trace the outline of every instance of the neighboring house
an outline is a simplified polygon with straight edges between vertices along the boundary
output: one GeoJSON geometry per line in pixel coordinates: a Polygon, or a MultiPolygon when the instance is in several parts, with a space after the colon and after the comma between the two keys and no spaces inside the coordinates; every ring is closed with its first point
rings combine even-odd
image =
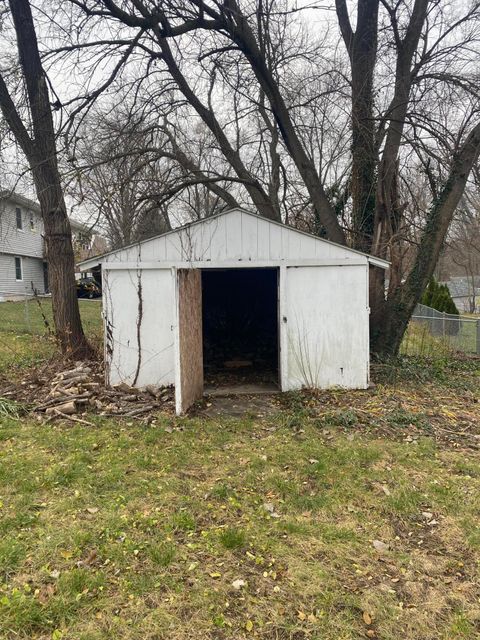
{"type": "Polygon", "coordinates": [[[480,275],[472,277],[452,277],[443,284],[447,285],[453,300],[460,312],[476,313],[480,312],[480,275]]]}
{"type": "MultiPolygon", "coordinates": [[[[44,230],[40,207],[36,202],[11,191],[0,191],[0,298],[14,298],[19,296],[32,295],[36,292],[41,295],[48,293],[48,268],[45,256],[44,230]]],[[[85,249],[90,235],[87,228],[78,222],[71,220],[72,229],[75,244],[78,235],[80,245],[85,249]]]]}
{"type": "MultiPolygon", "coordinates": [[[[76,234],[74,240],[74,245],[76,269],[76,273],[75,273],[77,280],[86,275],[81,273],[79,266],[79,263],[92,257],[106,252],[109,248],[108,244],[105,238],[99,235],[92,235],[88,229],[76,234]]],[[[99,269],[87,275],[93,276],[101,285],[101,278],[100,269],[99,269]]]]}
{"type": "MultiPolygon", "coordinates": [[[[250,367],[250,379],[262,379],[267,370],[269,382],[282,391],[303,388],[367,388],[369,381],[369,317],[368,280],[370,263],[387,269],[385,261],[302,232],[240,209],[232,209],[170,232],[85,261],[79,266],[86,272],[101,264],[107,381],[111,384],[124,382],[135,387],[175,385],[177,413],[181,413],[203,395],[204,376],[211,385],[212,378],[231,387],[232,367],[250,367]]],[[[243,372],[236,382],[246,388],[243,372]]]]}

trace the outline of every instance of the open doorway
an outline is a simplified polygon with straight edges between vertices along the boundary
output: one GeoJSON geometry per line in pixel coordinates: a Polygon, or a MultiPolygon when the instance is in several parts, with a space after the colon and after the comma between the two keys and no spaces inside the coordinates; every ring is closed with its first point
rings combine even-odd
{"type": "Polygon", "coordinates": [[[210,269],[202,270],[202,305],[204,377],[206,386],[210,392],[235,387],[237,392],[242,388],[247,392],[254,389],[272,391],[278,388],[279,372],[278,368],[279,356],[278,333],[278,268],[233,268],[220,270],[210,269]]]}

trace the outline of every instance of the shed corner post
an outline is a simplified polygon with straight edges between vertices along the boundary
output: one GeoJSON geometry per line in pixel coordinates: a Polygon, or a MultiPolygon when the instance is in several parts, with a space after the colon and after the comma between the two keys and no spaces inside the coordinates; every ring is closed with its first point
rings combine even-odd
{"type": "Polygon", "coordinates": [[[367,257],[366,260],[366,320],[365,325],[366,339],[366,384],[365,388],[368,389],[370,382],[371,378],[370,365],[371,365],[370,358],[370,316],[371,312],[370,301],[370,265],[367,257]]]}
{"type": "Polygon", "coordinates": [[[278,316],[279,330],[279,346],[280,352],[279,357],[280,373],[279,377],[280,389],[283,392],[289,390],[288,379],[288,321],[287,298],[287,266],[282,264],[279,268],[279,284],[278,288],[279,296],[279,312],[278,316]]]}
{"type": "Polygon", "coordinates": [[[175,402],[175,411],[176,415],[181,415],[182,411],[181,382],[180,349],[179,320],[179,306],[178,283],[178,271],[176,267],[172,267],[171,270],[173,285],[174,310],[173,319],[173,327],[174,359],[174,380],[175,402]]]}
{"type": "Polygon", "coordinates": [[[480,319],[477,319],[476,324],[476,352],[479,356],[480,354],[480,319]]]}
{"type": "Polygon", "coordinates": [[[103,330],[103,350],[105,367],[104,368],[104,381],[107,389],[110,385],[111,354],[108,353],[109,312],[112,313],[113,309],[110,308],[107,294],[110,285],[109,280],[109,271],[106,264],[101,265],[102,280],[101,284],[102,304],[102,309],[101,314],[103,330]]]}

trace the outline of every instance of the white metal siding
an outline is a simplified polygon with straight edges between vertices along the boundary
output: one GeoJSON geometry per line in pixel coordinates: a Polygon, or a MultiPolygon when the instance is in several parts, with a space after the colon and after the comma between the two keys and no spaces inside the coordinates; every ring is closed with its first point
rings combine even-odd
{"type": "Polygon", "coordinates": [[[321,388],[339,387],[348,388],[366,388],[368,384],[368,364],[369,356],[368,333],[368,301],[367,297],[368,269],[366,265],[352,266],[292,267],[286,268],[286,324],[281,322],[281,330],[286,332],[287,368],[283,390],[306,387],[321,388]]]}
{"type": "Polygon", "coordinates": [[[15,262],[15,254],[10,254],[0,253],[0,296],[19,295],[33,295],[32,283],[39,294],[45,293],[44,285],[43,266],[43,260],[27,256],[17,255],[22,258],[22,263],[23,281],[16,281],[15,262]]]}
{"type": "Polygon", "coordinates": [[[264,261],[315,260],[358,260],[359,254],[347,248],[302,233],[291,228],[273,223],[254,214],[239,210],[234,210],[225,214],[190,226],[118,251],[101,258],[101,263],[119,262],[133,263],[154,261],[171,263],[186,262],[217,262],[221,261],[251,263],[264,261]]]}
{"type": "Polygon", "coordinates": [[[39,258],[43,257],[43,222],[40,214],[21,207],[23,226],[23,230],[17,229],[16,222],[16,204],[7,200],[0,200],[0,253],[5,253],[35,257],[39,258]],[[30,215],[33,215],[35,226],[34,232],[30,228],[30,215]]]}
{"type": "MultiPolygon", "coordinates": [[[[172,271],[169,269],[152,271],[140,271],[143,303],[140,334],[141,352],[141,363],[136,386],[141,387],[150,384],[158,386],[174,384],[174,367],[173,328],[174,296],[172,271]]],[[[139,317],[138,298],[138,273],[135,269],[104,272],[103,283],[103,298],[106,330],[105,343],[108,374],[108,383],[115,384],[123,381],[129,384],[134,383],[138,362],[138,349],[137,322],[139,317]]]]}

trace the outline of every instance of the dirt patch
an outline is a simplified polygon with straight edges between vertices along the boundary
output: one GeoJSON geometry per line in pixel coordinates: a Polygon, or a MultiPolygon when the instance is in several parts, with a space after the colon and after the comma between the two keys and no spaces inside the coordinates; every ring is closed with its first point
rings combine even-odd
{"type": "Polygon", "coordinates": [[[204,400],[195,411],[196,415],[212,418],[221,417],[237,417],[252,416],[262,418],[280,410],[281,406],[281,402],[279,398],[279,394],[271,394],[262,393],[258,394],[240,394],[220,396],[206,396],[204,400]]]}

